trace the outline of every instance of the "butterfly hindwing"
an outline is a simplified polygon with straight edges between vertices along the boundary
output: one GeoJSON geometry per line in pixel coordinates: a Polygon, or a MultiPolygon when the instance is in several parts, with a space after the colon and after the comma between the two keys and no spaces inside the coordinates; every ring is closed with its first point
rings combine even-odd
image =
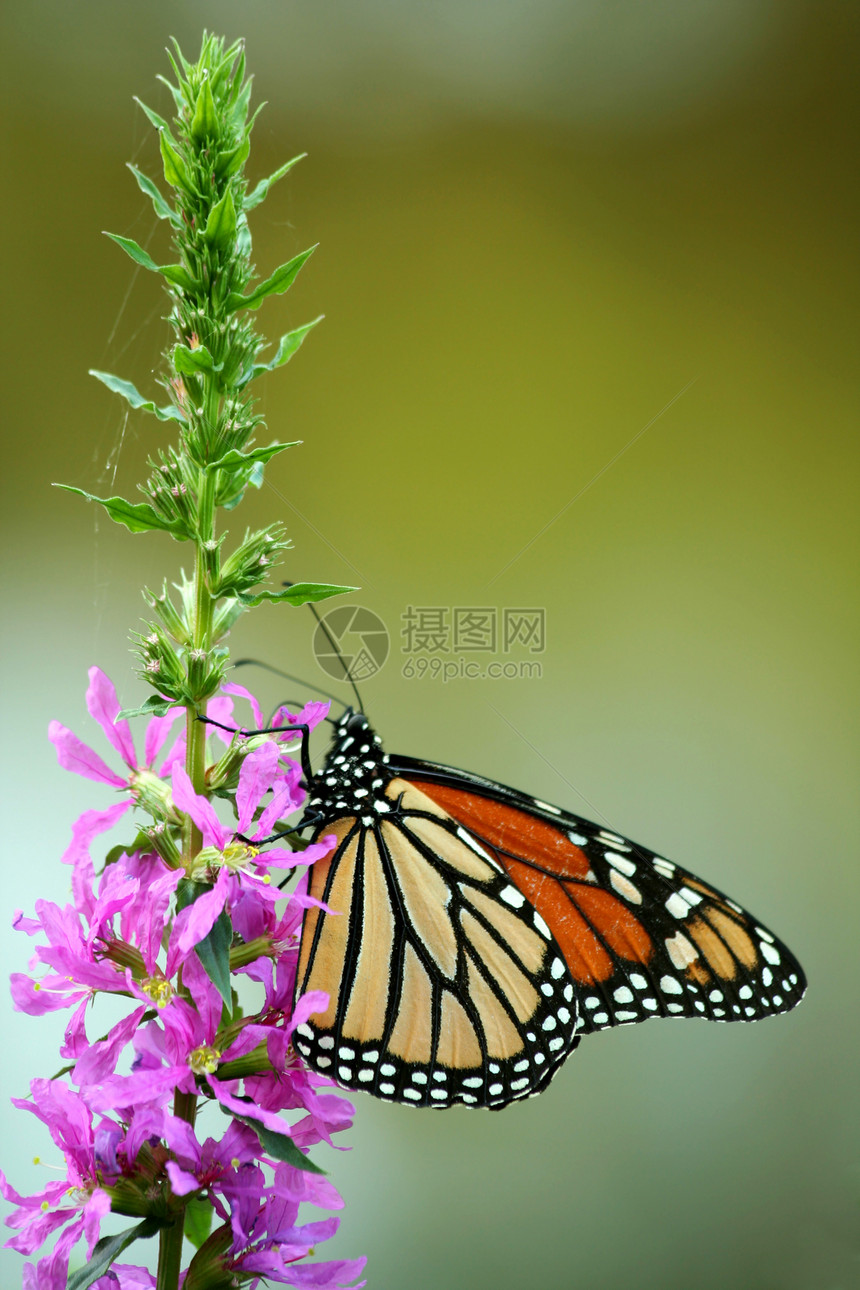
{"type": "Polygon", "coordinates": [[[324,828],[338,838],[335,851],[312,868],[309,891],[333,912],[312,910],[306,915],[300,948],[297,994],[324,989],[330,1006],[299,1028],[295,1045],[308,1064],[342,1084],[410,1105],[450,1106],[454,1103],[498,1107],[541,1090],[578,1041],[573,985],[552,934],[493,857],[421,792],[393,776],[379,785],[382,811],[340,818],[324,828]]]}

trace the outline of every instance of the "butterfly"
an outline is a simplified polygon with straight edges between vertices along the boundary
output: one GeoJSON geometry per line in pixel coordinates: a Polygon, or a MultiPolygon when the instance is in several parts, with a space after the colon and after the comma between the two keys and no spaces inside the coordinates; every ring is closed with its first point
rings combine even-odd
{"type": "Polygon", "coordinates": [[[786,946],[740,906],[695,876],[642,846],[571,813],[475,774],[423,760],[387,754],[364,714],[348,707],[338,722],[324,765],[309,778],[306,816],[316,838],[334,834],[336,847],[309,870],[308,892],[332,912],[313,907],[304,914],[294,997],[319,989],[329,996],[328,1006],[297,1027],[293,1044],[308,1066],[344,1087],[404,1105],[445,1108],[455,1104],[498,1109],[542,1091],[586,1033],[658,1017],[699,1017],[716,1021],[751,1021],[792,1009],[807,988],[802,968],[786,946]]]}

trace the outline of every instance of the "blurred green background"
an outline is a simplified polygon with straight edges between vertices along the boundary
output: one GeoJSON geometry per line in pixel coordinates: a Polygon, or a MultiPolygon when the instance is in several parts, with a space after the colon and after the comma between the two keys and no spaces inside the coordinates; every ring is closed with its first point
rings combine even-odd
{"type": "MultiPolygon", "coordinates": [[[[255,254],[262,273],[316,240],[322,245],[288,297],[266,304],[260,322],[271,337],[324,311],[328,317],[287,370],[267,379],[262,399],[271,435],[305,442],[275,462],[240,522],[286,519],[295,543],[284,576],[354,583],[392,632],[391,659],[364,688],[365,705],[390,748],[473,768],[595,817],[689,866],[753,909],[787,940],[809,971],[810,996],[795,1014],[754,1027],[642,1026],[586,1040],[545,1095],[499,1115],[414,1113],[359,1097],[350,1152],[323,1161],[347,1202],[335,1252],[369,1255],[369,1286],[490,1290],[537,1286],[677,1290],[844,1290],[857,1284],[857,609],[857,5],[746,0],[602,4],[589,0],[418,0],[231,4],[36,3],[4,8],[3,250],[4,920],[42,895],[64,900],[68,874],[57,865],[75,814],[110,797],[58,770],[44,730],[53,716],[92,737],[83,702],[87,667],[96,661],[113,676],[127,705],[143,698],[126,642],[141,613],[140,585],[174,574],[186,553],[167,539],[131,537],[49,482],[131,493],[163,428],[132,415],[85,373],[90,366],[118,372],[149,393],[167,334],[160,288],[99,234],[103,228],[135,237],[163,261],[168,243],[123,163],[159,172],[153,138],[132,94],[168,115],[163,46],[172,33],[193,54],[202,26],[245,38],[264,112],[254,131],[253,178],[303,149],[311,154],[254,216],[255,254]],[[408,605],[546,608],[542,679],[450,682],[401,677],[400,618],[408,605]]],[[[265,608],[236,630],[234,647],[326,683],[311,654],[307,611],[265,608]]],[[[22,1096],[32,1075],[53,1073],[63,1020],[20,1017],[3,1001],[3,1091],[22,1096]]],[[[30,1117],[3,1109],[4,1169],[22,1191],[45,1179],[29,1159],[53,1151],[30,1117]]],[[[4,970],[23,968],[28,941],[5,936],[4,970]]],[[[20,1284],[20,1257],[2,1252],[2,1284],[20,1284]]],[[[264,678],[266,699],[286,697],[264,678]]]]}

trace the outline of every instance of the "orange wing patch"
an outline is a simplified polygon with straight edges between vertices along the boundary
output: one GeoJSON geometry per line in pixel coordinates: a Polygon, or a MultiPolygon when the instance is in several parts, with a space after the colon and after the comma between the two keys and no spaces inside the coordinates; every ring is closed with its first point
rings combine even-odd
{"type": "Polygon", "coordinates": [[[583,985],[609,980],[615,970],[613,955],[632,963],[647,964],[653,951],[651,939],[639,920],[615,895],[591,885],[589,859],[559,828],[508,805],[446,786],[415,781],[413,786],[445,808],[456,821],[473,832],[489,845],[524,857],[525,863],[496,850],[495,857],[550,929],[563,954],[573,977],[583,985]],[[549,874],[532,867],[532,863],[553,871],[549,874]]]}

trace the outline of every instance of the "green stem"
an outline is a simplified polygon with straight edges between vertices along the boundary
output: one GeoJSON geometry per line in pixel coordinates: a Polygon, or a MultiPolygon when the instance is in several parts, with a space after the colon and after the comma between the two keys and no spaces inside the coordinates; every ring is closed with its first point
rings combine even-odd
{"type": "MultiPolygon", "coordinates": [[[[160,1236],[156,1286],[158,1290],[178,1290],[184,1234],[184,1205],[182,1205],[174,1222],[168,1227],[162,1229],[160,1236]]],[[[197,1104],[196,1095],[182,1092],[177,1090],[174,1097],[174,1114],[194,1127],[197,1104]]]]}

